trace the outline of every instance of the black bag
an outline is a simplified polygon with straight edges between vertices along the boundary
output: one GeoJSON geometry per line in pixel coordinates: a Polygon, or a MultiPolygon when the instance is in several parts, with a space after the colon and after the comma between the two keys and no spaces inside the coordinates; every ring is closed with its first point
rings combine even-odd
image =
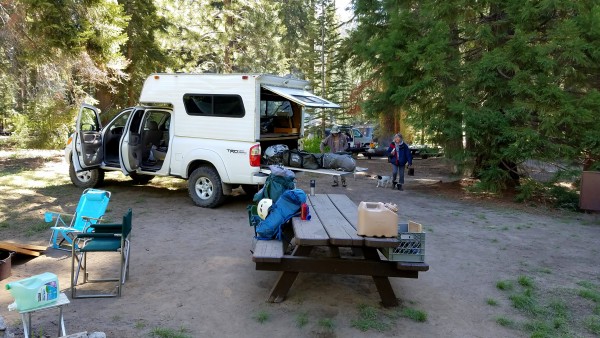
{"type": "Polygon", "coordinates": [[[303,151],[295,150],[291,150],[284,153],[283,156],[283,165],[291,167],[299,168],[312,169],[319,169],[320,166],[314,154],[303,151]]]}

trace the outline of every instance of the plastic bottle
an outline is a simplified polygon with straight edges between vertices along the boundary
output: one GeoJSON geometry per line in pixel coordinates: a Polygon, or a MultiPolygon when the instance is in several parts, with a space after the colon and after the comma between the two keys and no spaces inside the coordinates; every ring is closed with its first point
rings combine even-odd
{"type": "Polygon", "coordinates": [[[381,202],[363,202],[358,205],[358,215],[357,234],[361,236],[393,237],[398,237],[398,214],[387,207],[381,202]]]}
{"type": "Polygon", "coordinates": [[[19,311],[23,311],[43,306],[57,301],[59,293],[59,286],[57,277],[54,273],[46,272],[41,274],[32,276],[28,278],[6,284],[6,288],[11,294],[15,300],[12,307],[19,311]]]}

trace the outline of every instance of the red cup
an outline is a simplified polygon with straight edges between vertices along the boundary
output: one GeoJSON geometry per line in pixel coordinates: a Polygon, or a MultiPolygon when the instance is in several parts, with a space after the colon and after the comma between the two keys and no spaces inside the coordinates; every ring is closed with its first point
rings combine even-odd
{"type": "Polygon", "coordinates": [[[301,220],[307,220],[308,214],[308,205],[306,203],[302,203],[301,208],[301,220]]]}

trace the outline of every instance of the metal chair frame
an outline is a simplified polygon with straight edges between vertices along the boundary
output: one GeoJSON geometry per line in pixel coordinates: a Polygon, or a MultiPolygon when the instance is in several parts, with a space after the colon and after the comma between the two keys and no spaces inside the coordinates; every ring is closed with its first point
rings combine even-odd
{"type": "Polygon", "coordinates": [[[125,283],[129,276],[130,239],[132,223],[132,211],[130,208],[127,213],[123,216],[123,223],[119,224],[93,224],[94,232],[90,233],[78,233],[75,238],[76,244],[72,246],[71,272],[71,298],[95,298],[120,297],[125,283]],[[88,263],[88,254],[94,252],[120,252],[120,270],[118,278],[107,278],[93,279],[89,278],[88,263]],[[118,282],[116,286],[116,293],[95,293],[77,294],[77,289],[79,273],[83,272],[83,280],[82,285],[87,283],[110,282],[118,282]],[[75,263],[77,260],[77,268],[75,263]]]}

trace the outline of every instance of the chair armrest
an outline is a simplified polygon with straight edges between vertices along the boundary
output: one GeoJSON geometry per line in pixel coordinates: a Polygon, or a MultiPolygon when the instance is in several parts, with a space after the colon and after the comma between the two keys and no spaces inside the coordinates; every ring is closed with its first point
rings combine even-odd
{"type": "Polygon", "coordinates": [[[91,220],[95,220],[99,222],[102,221],[102,218],[96,218],[85,216],[80,217],[84,220],[89,222],[91,220]]]}
{"type": "Polygon", "coordinates": [[[59,212],[51,211],[47,211],[45,212],[44,213],[44,219],[46,223],[50,223],[53,222],[55,217],[56,217],[56,223],[54,224],[58,224],[58,222],[60,222],[66,225],[65,221],[63,220],[61,216],[65,216],[69,218],[73,219],[73,214],[59,212]]]}
{"type": "Polygon", "coordinates": [[[123,236],[119,233],[79,233],[81,234],[77,234],[76,239],[91,238],[91,239],[96,238],[112,238],[119,237],[123,236]]]}
{"type": "Polygon", "coordinates": [[[99,223],[97,224],[93,224],[87,229],[91,229],[94,233],[108,233],[106,232],[115,233],[120,233],[122,230],[122,224],[110,224],[106,223],[106,224],[99,223]]]}
{"type": "Polygon", "coordinates": [[[59,215],[73,216],[73,214],[69,213],[62,212],[52,211],[48,211],[44,212],[47,213],[59,215]]]}
{"type": "Polygon", "coordinates": [[[98,223],[90,225],[91,228],[122,228],[123,225],[119,223],[120,224],[114,223],[98,223]]]}

